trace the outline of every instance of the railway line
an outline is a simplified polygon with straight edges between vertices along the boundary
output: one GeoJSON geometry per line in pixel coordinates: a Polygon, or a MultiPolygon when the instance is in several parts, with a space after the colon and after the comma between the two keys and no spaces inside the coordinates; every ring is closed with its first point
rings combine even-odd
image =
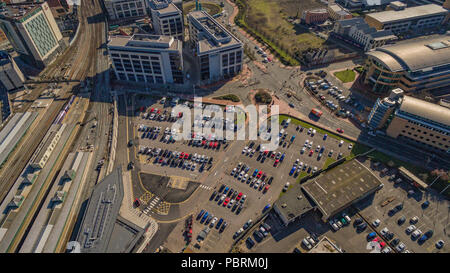
{"type": "MultiPolygon", "coordinates": [[[[82,0],[80,12],[80,36],[57,60],[44,70],[43,75],[54,75],[54,77],[60,77],[62,72],[71,80],[77,80],[82,81],[88,78],[94,81],[97,77],[97,58],[98,52],[101,47],[104,35],[105,27],[103,20],[91,20],[99,17],[103,13],[98,1],[82,0]],[[60,69],[65,67],[69,67],[66,69],[60,69]]],[[[30,159],[35,150],[58,115],[70,97],[74,94],[78,93],[79,87],[79,83],[68,83],[62,86],[57,98],[49,105],[45,114],[37,124],[30,128],[26,135],[5,165],[0,171],[0,201],[4,199],[6,195],[30,159]]],[[[38,98],[41,92],[47,88],[49,84],[37,84],[33,91],[25,98],[29,101],[22,106],[22,111],[28,110],[34,100],[38,98]]],[[[34,213],[38,213],[35,207],[33,212],[25,219],[20,232],[25,236],[23,233],[32,222],[34,213]]],[[[14,252],[20,245],[21,238],[17,238],[9,251],[14,252]]],[[[98,112],[103,114],[108,107],[101,105],[98,112]]],[[[80,132],[76,136],[70,146],[71,149],[75,148],[75,143],[80,132]]],[[[91,99],[102,95],[91,92],[91,99]]],[[[84,120],[88,119],[90,115],[85,115],[84,120]]],[[[94,108],[89,102],[89,109],[94,108]]],[[[41,203],[38,199],[36,204],[41,203]]],[[[62,163],[65,158],[61,158],[62,163]]],[[[45,198],[44,195],[39,198],[45,198]]]]}

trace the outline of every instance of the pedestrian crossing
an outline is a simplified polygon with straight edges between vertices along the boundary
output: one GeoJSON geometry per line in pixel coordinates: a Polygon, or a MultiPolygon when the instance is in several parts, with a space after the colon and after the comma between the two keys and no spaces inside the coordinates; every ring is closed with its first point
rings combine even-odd
{"type": "Polygon", "coordinates": [[[199,188],[204,189],[208,191],[212,189],[212,187],[204,185],[200,185],[199,188]]]}
{"type": "Polygon", "coordinates": [[[154,206],[155,207],[157,205],[160,200],[160,198],[156,196],[156,197],[151,200],[149,204],[143,211],[144,213],[148,215],[152,210],[154,206]]]}

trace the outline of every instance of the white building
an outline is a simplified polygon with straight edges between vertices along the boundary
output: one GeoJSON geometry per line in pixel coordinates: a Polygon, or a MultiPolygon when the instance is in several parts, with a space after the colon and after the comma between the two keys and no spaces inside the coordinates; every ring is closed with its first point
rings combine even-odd
{"type": "Polygon", "coordinates": [[[200,80],[217,80],[237,74],[242,70],[243,58],[243,44],[224,27],[205,11],[194,11],[188,14],[189,32],[191,46],[194,50],[199,62],[200,70],[200,80]]]}
{"type": "Polygon", "coordinates": [[[380,47],[391,41],[398,39],[390,30],[377,30],[373,27],[370,26],[360,17],[350,19],[342,20],[337,21],[334,26],[334,33],[345,39],[349,39],[359,45],[364,51],[368,51],[375,48],[380,47]]]}
{"type": "Polygon", "coordinates": [[[184,27],[182,11],[170,0],[150,0],[149,3],[153,28],[156,34],[163,35],[173,36],[178,39],[183,40],[184,27]]]}
{"type": "Polygon", "coordinates": [[[125,19],[144,16],[147,14],[146,9],[146,4],[145,0],[104,0],[104,3],[109,16],[110,20],[116,20],[125,19]]]}
{"type": "Polygon", "coordinates": [[[170,36],[142,34],[136,34],[131,37],[127,36],[117,36],[111,37],[108,43],[108,51],[113,63],[114,71],[118,80],[129,81],[153,84],[176,83],[183,84],[182,42],[170,36]]]}
{"type": "Polygon", "coordinates": [[[66,44],[52,14],[47,2],[16,6],[4,4],[0,5],[0,26],[11,44],[14,48],[16,52],[20,53],[26,60],[40,67],[46,66],[61,52],[65,49],[66,44]]]}
{"type": "Polygon", "coordinates": [[[13,59],[6,53],[0,51],[0,80],[3,85],[8,91],[23,87],[25,79],[25,77],[13,59]]]}

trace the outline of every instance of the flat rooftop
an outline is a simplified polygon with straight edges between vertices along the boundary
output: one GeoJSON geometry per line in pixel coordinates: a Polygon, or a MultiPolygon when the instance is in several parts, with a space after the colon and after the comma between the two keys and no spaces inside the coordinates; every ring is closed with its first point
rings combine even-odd
{"type": "Polygon", "coordinates": [[[4,18],[12,20],[16,20],[18,21],[27,15],[40,9],[43,3],[28,3],[22,4],[18,3],[16,4],[6,4],[0,5],[0,18],[4,18]]]}
{"type": "Polygon", "coordinates": [[[235,45],[241,45],[242,43],[228,31],[225,27],[220,24],[211,16],[205,11],[194,11],[189,13],[189,17],[193,18],[194,26],[202,32],[203,38],[199,40],[199,53],[201,53],[216,49],[218,49],[235,45]]]}
{"type": "Polygon", "coordinates": [[[415,19],[416,18],[425,17],[433,15],[437,15],[441,14],[445,15],[449,12],[441,6],[434,4],[429,4],[427,5],[423,5],[414,7],[406,8],[402,10],[392,10],[386,11],[367,14],[366,16],[380,22],[384,24],[398,21],[415,19]]]}
{"type": "Polygon", "coordinates": [[[330,240],[326,237],[324,237],[308,252],[311,253],[342,253],[342,249],[341,249],[337,246],[330,240]]]}
{"type": "Polygon", "coordinates": [[[278,199],[274,204],[277,208],[279,212],[289,221],[299,216],[300,216],[314,208],[314,204],[305,196],[301,189],[301,185],[297,183],[278,199]]]}
{"type": "Polygon", "coordinates": [[[362,198],[379,188],[382,183],[373,173],[364,166],[354,159],[352,161],[342,164],[302,185],[302,188],[306,193],[314,202],[322,213],[324,221],[325,220],[362,198]]]}
{"type": "Polygon", "coordinates": [[[161,35],[145,34],[135,34],[132,36],[123,36],[125,35],[111,36],[108,43],[108,47],[127,47],[131,48],[154,49],[159,49],[176,50],[181,49],[181,42],[174,38],[170,36],[161,35]]]}

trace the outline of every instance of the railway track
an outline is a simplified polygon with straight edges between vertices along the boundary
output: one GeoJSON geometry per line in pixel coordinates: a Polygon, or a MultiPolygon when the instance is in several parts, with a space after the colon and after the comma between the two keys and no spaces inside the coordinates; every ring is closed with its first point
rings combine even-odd
{"type": "MultiPolygon", "coordinates": [[[[63,71],[70,79],[83,80],[87,77],[93,78],[96,73],[96,59],[97,49],[100,48],[102,28],[101,22],[94,22],[88,23],[88,18],[95,18],[95,15],[102,12],[99,4],[95,5],[90,1],[83,1],[80,11],[80,37],[53,63],[44,71],[44,75],[51,73],[57,74],[62,72],[60,68],[69,65],[68,70],[63,71]]],[[[62,87],[59,95],[48,108],[43,118],[28,131],[16,150],[0,171],[0,202],[4,199],[14,183],[30,159],[35,150],[47,132],[54,120],[74,92],[73,88],[79,83],[72,83],[62,87]]],[[[47,88],[49,84],[38,84],[26,99],[30,101],[23,105],[22,111],[28,110],[34,100],[38,98],[41,92],[47,88]]],[[[23,230],[27,227],[33,215],[28,218],[28,223],[24,225],[23,230]]]]}

